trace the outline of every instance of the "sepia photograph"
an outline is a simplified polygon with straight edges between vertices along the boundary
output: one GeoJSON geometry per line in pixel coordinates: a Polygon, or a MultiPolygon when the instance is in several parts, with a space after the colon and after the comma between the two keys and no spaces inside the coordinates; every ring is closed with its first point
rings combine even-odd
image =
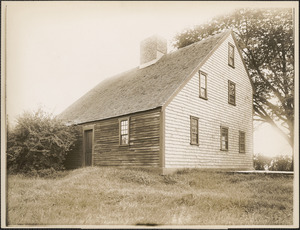
{"type": "Polygon", "coordinates": [[[182,228],[186,229],[269,228],[299,228],[299,35],[299,2],[294,1],[222,1],[1,1],[1,228],[182,228]]]}

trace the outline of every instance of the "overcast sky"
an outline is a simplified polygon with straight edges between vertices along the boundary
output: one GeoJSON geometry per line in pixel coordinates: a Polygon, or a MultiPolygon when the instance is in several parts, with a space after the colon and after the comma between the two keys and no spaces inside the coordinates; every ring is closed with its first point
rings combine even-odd
{"type": "MultiPolygon", "coordinates": [[[[23,111],[34,110],[41,106],[47,111],[54,114],[58,114],[101,81],[106,78],[135,67],[139,65],[139,49],[140,41],[154,34],[158,34],[166,38],[170,43],[176,33],[187,27],[205,22],[214,16],[230,12],[239,7],[266,6],[266,2],[157,2],[70,2],[2,2],[2,18],[7,4],[6,55],[7,102],[6,106],[9,121],[13,123],[18,115],[22,114],[23,111]]],[[[255,131],[255,152],[262,152],[271,155],[290,151],[287,145],[268,125],[255,131]]],[[[273,2],[271,6],[287,6],[288,2],[273,2]]]]}

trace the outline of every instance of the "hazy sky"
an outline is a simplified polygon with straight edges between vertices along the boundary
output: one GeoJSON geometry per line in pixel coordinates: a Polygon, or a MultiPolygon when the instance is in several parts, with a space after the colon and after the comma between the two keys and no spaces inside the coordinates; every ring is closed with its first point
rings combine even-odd
{"type": "MultiPolygon", "coordinates": [[[[6,50],[7,110],[8,118],[12,123],[24,110],[34,110],[41,105],[47,111],[58,114],[102,80],[113,75],[135,67],[139,64],[139,49],[140,41],[153,34],[158,34],[166,38],[170,42],[176,33],[187,27],[207,21],[214,16],[230,12],[238,7],[249,7],[266,6],[266,2],[168,2],[68,2],[2,2],[2,12],[7,7],[6,50]]],[[[263,152],[267,155],[290,152],[287,144],[267,125],[255,131],[255,152],[263,152]]],[[[273,2],[272,6],[283,6],[283,2],[273,2]]],[[[290,4],[285,1],[284,6],[290,4]]]]}

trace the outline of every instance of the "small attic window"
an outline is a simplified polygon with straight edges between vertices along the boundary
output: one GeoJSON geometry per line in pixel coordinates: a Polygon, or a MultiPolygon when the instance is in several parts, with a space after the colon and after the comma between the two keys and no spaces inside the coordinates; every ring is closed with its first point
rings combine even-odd
{"type": "Polygon", "coordinates": [[[228,43],[228,65],[234,68],[234,63],[235,65],[234,60],[234,45],[233,45],[230,43],[228,43]]]}

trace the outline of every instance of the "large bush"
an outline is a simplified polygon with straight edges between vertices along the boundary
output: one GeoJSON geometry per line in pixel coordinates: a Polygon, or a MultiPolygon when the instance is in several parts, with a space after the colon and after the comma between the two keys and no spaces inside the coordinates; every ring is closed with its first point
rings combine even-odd
{"type": "Polygon", "coordinates": [[[12,129],[8,130],[7,143],[7,167],[10,172],[29,172],[48,169],[55,170],[60,170],[64,169],[64,165],[63,165],[67,152],[70,151],[75,142],[76,130],[72,127],[68,127],[61,121],[40,109],[35,112],[26,112],[18,118],[16,126],[12,129]]]}

